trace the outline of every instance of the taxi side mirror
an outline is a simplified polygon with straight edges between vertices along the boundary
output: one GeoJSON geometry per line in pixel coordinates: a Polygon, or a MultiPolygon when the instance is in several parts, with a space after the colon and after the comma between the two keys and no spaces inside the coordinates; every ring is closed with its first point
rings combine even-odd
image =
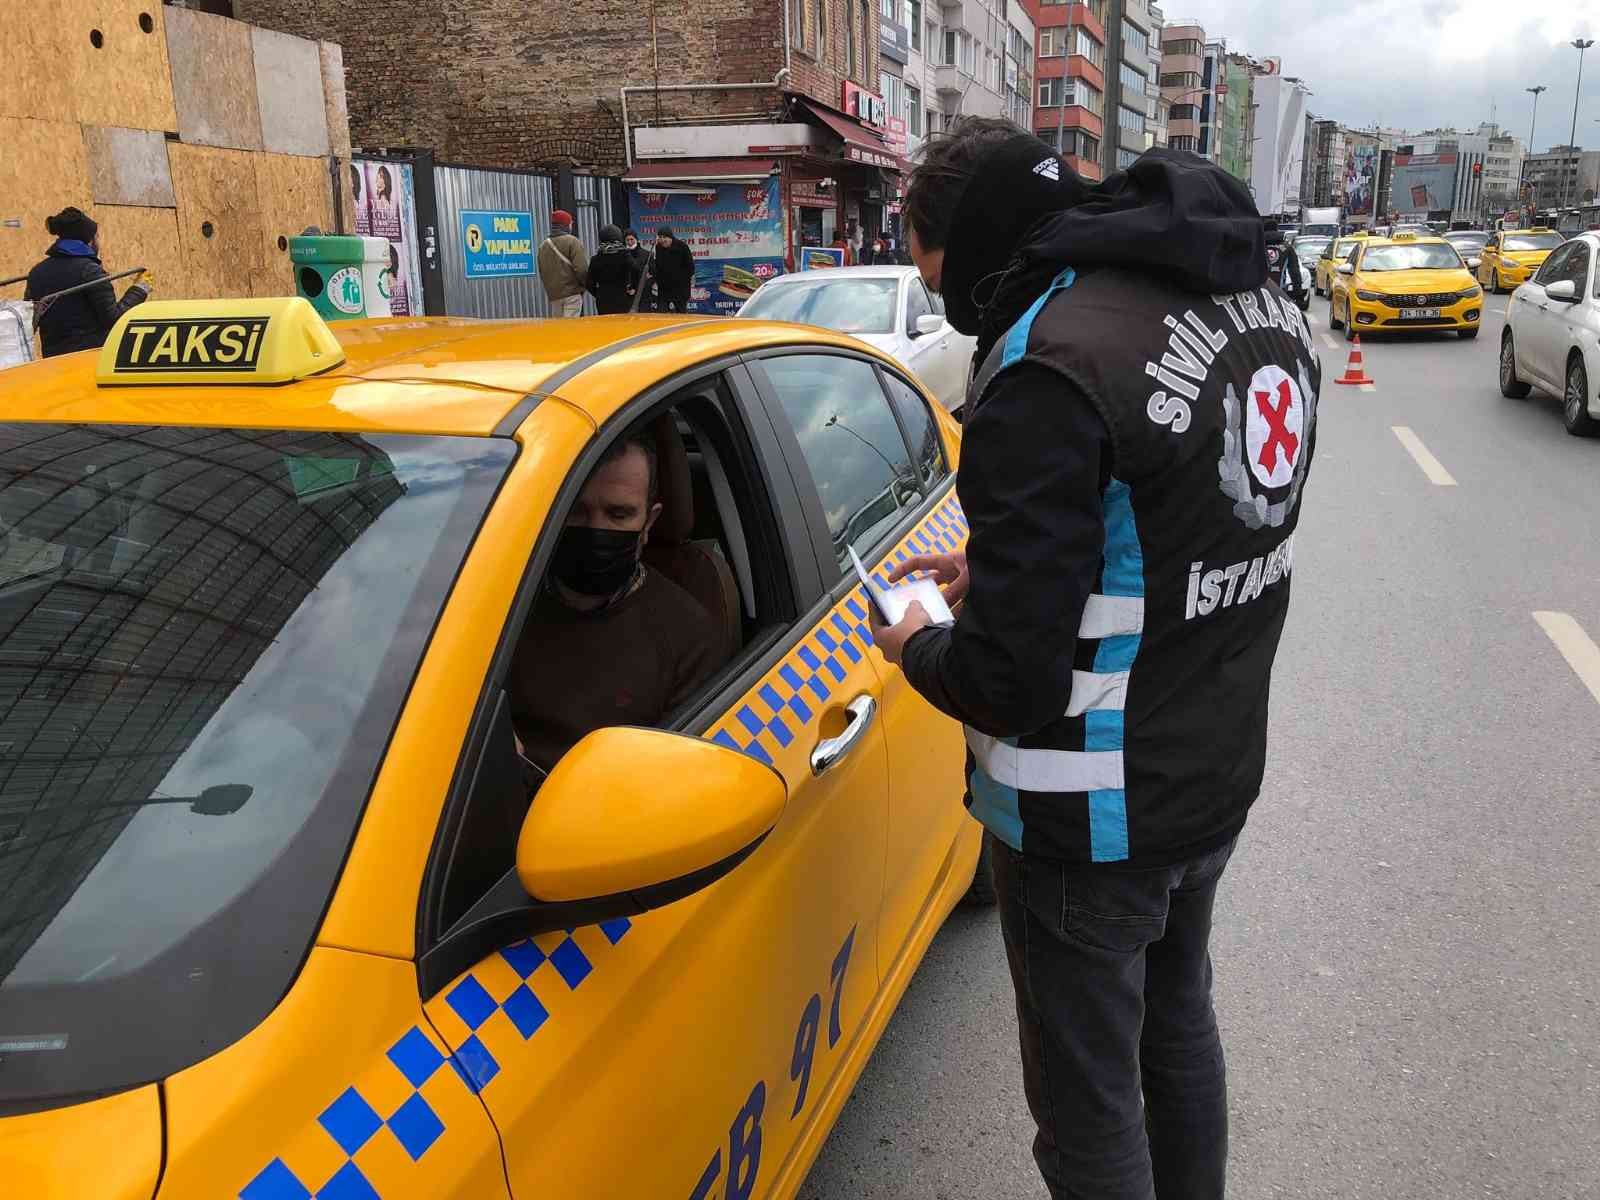
{"type": "Polygon", "coordinates": [[[1466,260],[1466,265],[1469,269],[1476,270],[1481,264],[1481,258],[1477,257],[1471,257],[1466,260]]]}
{"type": "Polygon", "coordinates": [[[561,904],[584,903],[613,910],[624,900],[623,911],[607,911],[607,917],[660,907],[699,890],[727,874],[752,853],[779,821],[787,801],[786,783],[775,770],[742,753],[703,739],[650,729],[612,727],[588,734],[559,761],[532,801],[517,843],[516,873],[527,893],[537,901],[561,904]]]}
{"type": "Polygon", "coordinates": [[[1338,268],[1338,274],[1349,276],[1354,275],[1355,269],[1350,263],[1342,263],[1338,268]]]}

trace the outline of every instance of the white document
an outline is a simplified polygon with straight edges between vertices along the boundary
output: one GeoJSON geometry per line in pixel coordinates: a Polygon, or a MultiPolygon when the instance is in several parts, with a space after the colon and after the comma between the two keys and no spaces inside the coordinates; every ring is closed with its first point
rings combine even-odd
{"type": "Polygon", "coordinates": [[[856,574],[865,588],[870,602],[884,621],[891,625],[899,623],[913,602],[920,603],[935,626],[953,626],[954,616],[936,582],[926,577],[903,582],[892,588],[883,588],[872,578],[854,549],[852,545],[848,549],[856,574]]]}

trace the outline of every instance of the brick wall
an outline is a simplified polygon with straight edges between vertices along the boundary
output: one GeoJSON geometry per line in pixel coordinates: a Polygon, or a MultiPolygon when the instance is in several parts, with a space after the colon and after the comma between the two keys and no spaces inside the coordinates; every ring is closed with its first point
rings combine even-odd
{"type": "MultiPolygon", "coordinates": [[[[783,4],[803,0],[655,0],[659,81],[652,52],[650,4],[592,0],[514,4],[504,0],[414,0],[380,7],[320,0],[234,0],[235,13],[242,21],[342,44],[352,141],[359,148],[414,147],[431,149],[443,160],[482,166],[520,167],[578,165],[615,171],[624,163],[619,86],[700,82],[770,81],[783,64],[783,4]]],[[[857,81],[877,91],[877,6],[850,0],[823,0],[828,34],[820,57],[797,50],[790,87],[838,108],[847,50],[844,17],[848,5],[857,22],[857,81]]],[[[660,93],[630,96],[630,115],[636,122],[656,117],[778,119],[782,99],[773,91],[660,93]]],[[[804,0],[806,46],[813,48],[817,0],[804,0]]]]}

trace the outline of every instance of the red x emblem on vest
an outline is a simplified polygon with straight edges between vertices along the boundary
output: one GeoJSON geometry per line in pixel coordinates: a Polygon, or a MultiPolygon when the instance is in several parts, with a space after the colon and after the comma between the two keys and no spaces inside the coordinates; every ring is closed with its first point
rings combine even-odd
{"type": "Polygon", "coordinates": [[[1269,391],[1256,391],[1255,396],[1259,408],[1268,425],[1268,435],[1261,449],[1258,461],[1270,474],[1276,470],[1279,445],[1283,447],[1285,460],[1292,465],[1298,448],[1298,437],[1286,428],[1286,423],[1292,401],[1290,381],[1280,380],[1278,386],[1279,404],[1274,408],[1269,391]]]}

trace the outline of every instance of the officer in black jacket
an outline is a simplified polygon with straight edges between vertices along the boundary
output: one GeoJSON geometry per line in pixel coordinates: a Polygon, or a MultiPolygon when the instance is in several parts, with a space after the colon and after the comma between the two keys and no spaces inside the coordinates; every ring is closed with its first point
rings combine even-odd
{"type": "Polygon", "coordinates": [[[111,282],[46,301],[51,294],[108,276],[99,259],[98,224],[76,207],[68,207],[46,220],[47,229],[56,239],[41,262],[29,272],[24,299],[43,303],[37,320],[44,357],[100,347],[119,316],[148,297],[151,285],[142,280],[132,284],[118,302],[111,282]]]}
{"type": "Polygon", "coordinates": [[[910,250],[927,284],[942,293],[951,324],[979,339],[956,488],[970,532],[965,555],[920,556],[896,571],[932,570],[959,607],[953,628],[932,628],[920,609],[874,636],[917,691],[967,727],[970,811],[986,825],[1017,1004],[1026,1090],[1038,1130],[1035,1158],[1054,1198],[1209,1200],[1223,1195],[1227,1136],[1223,1054],[1212,1005],[1209,939],[1215,890],[1263,778],[1270,672],[1287,609],[1299,501],[1312,457],[1320,369],[1305,319],[1268,277],[1261,219],[1244,187],[1217,167],[1185,152],[1155,149],[1099,185],[1084,182],[1043,143],[1004,122],[970,118],[927,147],[904,198],[910,250]]]}

